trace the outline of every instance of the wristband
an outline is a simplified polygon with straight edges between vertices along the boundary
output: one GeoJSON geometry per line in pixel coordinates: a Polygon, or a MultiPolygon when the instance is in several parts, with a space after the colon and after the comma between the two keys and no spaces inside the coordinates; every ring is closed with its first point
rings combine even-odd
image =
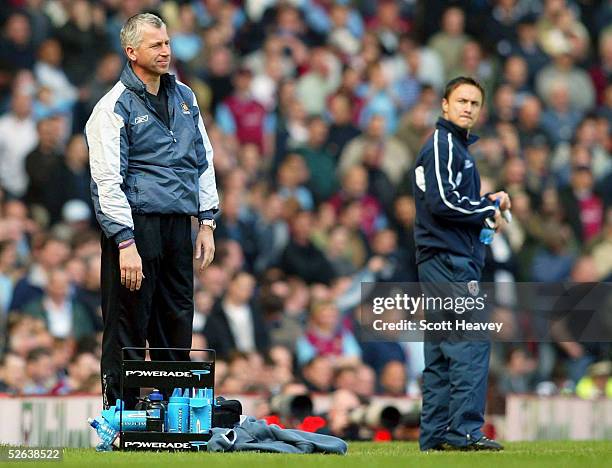
{"type": "Polygon", "coordinates": [[[131,238],[131,239],[121,242],[118,247],[119,250],[124,249],[136,243],[134,238],[131,238]]]}

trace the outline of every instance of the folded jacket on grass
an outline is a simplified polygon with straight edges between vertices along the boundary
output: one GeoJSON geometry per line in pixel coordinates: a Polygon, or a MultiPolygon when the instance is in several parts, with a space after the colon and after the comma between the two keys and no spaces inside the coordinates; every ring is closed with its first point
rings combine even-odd
{"type": "Polygon", "coordinates": [[[283,429],[276,425],[269,425],[263,420],[258,420],[249,416],[242,424],[231,429],[221,428],[213,428],[211,438],[208,443],[207,450],[213,452],[250,451],[305,454],[311,453],[346,454],[348,447],[345,441],[337,437],[291,429],[283,429]]]}

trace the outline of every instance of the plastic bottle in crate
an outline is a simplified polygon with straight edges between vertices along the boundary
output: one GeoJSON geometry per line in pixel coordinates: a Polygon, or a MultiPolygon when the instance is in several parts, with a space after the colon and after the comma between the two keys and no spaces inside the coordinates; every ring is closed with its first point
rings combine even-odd
{"type": "Polygon", "coordinates": [[[174,433],[184,433],[189,432],[189,401],[190,401],[188,389],[175,388],[169,399],[166,421],[166,431],[174,433]]]}
{"type": "Polygon", "coordinates": [[[209,388],[204,388],[202,389],[194,389],[194,395],[189,399],[190,413],[189,417],[190,423],[190,428],[189,432],[194,433],[204,433],[210,431],[212,420],[213,390],[209,388]]]}
{"type": "Polygon", "coordinates": [[[146,430],[149,431],[163,432],[165,430],[166,412],[166,406],[163,395],[158,390],[154,390],[148,397],[146,412],[146,430]]]}

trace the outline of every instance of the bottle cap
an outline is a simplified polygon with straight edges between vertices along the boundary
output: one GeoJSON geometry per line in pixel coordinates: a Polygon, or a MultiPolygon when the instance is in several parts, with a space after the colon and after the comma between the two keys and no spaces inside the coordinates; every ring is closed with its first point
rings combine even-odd
{"type": "Polygon", "coordinates": [[[150,401],[163,401],[163,395],[158,391],[160,390],[154,390],[148,397],[150,401]]]}

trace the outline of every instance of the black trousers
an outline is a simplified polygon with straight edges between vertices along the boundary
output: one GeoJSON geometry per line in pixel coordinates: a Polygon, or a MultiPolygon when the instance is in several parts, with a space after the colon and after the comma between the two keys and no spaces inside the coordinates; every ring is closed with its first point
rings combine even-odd
{"type": "MultiPolygon", "coordinates": [[[[142,260],[144,277],[140,290],[133,292],[120,284],[119,251],[115,242],[102,234],[101,289],[102,296],[103,330],[101,370],[104,408],[112,406],[120,396],[120,382],[122,347],[145,347],[147,342],[150,347],[162,347],[191,348],[194,308],[193,299],[193,247],[191,235],[191,218],[187,215],[133,215],[136,245],[142,260]]],[[[151,360],[189,360],[189,353],[184,351],[151,351],[151,360]]],[[[123,393],[126,407],[132,409],[139,391],[133,389],[123,393]]],[[[144,359],[144,352],[130,351],[125,354],[125,359],[144,359]]]]}

